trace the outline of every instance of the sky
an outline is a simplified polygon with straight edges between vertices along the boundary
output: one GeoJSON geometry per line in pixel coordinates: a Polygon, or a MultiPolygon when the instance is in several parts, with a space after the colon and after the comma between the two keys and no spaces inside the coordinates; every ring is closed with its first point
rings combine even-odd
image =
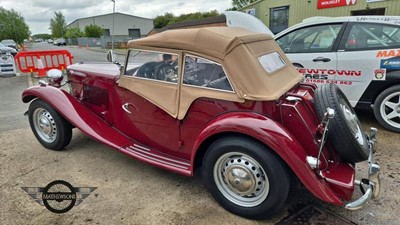
{"type": "MultiPolygon", "coordinates": [[[[8,10],[13,9],[18,12],[24,17],[25,21],[30,28],[32,34],[46,33],[50,34],[50,19],[54,17],[54,11],[62,12],[66,19],[67,25],[77,19],[87,17],[111,13],[113,12],[113,2],[110,0],[0,0],[0,6],[8,10]]],[[[231,0],[144,0],[115,0],[115,11],[118,12],[146,18],[152,18],[170,12],[177,16],[183,14],[198,12],[208,12],[212,10],[216,10],[221,13],[227,9],[232,7],[231,0]]]]}

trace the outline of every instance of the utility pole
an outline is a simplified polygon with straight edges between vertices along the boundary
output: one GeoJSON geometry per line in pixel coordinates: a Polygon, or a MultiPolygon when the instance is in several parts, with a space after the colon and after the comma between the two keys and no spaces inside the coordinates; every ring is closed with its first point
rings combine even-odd
{"type": "Polygon", "coordinates": [[[115,0],[111,0],[113,3],[113,10],[112,25],[112,52],[114,52],[114,25],[115,9],[115,0]]]}

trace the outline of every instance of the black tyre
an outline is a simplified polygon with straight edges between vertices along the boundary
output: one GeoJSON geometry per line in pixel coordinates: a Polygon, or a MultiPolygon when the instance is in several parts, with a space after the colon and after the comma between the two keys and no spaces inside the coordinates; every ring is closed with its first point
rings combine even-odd
{"type": "Polygon", "coordinates": [[[272,215],[281,209],[287,197],[289,189],[290,181],[285,167],[280,158],[275,155],[265,146],[248,138],[232,136],[220,139],[214,142],[207,151],[203,160],[203,179],[208,190],[218,203],[227,210],[240,216],[252,219],[265,219],[272,215]]]}
{"type": "Polygon", "coordinates": [[[329,126],[328,139],[334,147],[343,160],[347,162],[354,163],[368,159],[369,151],[368,144],[365,133],[357,116],[346,97],[337,85],[332,83],[323,85],[316,90],[314,99],[315,101],[315,108],[320,121],[324,117],[327,107],[334,109],[336,113],[335,117],[331,120],[329,126]]]}
{"type": "Polygon", "coordinates": [[[67,121],[56,111],[47,103],[39,99],[32,101],[29,107],[29,114],[28,112],[30,126],[34,134],[40,143],[45,147],[52,150],[60,150],[70,143],[72,135],[72,128],[71,124],[67,121]]]}
{"type": "Polygon", "coordinates": [[[378,122],[386,129],[395,132],[400,133],[400,86],[398,85],[389,88],[383,91],[376,99],[374,103],[374,114],[378,122]]]}

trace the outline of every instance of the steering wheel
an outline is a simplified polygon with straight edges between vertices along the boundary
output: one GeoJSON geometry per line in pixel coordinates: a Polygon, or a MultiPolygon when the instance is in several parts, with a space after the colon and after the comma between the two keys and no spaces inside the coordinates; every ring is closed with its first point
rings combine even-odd
{"type": "Polygon", "coordinates": [[[155,79],[155,69],[159,62],[148,62],[140,66],[140,67],[137,72],[137,76],[139,77],[143,77],[153,79],[155,79]]]}
{"type": "Polygon", "coordinates": [[[158,65],[155,70],[155,78],[158,80],[168,81],[175,82],[177,81],[177,73],[176,68],[172,65],[168,63],[163,63],[159,65],[158,65]]]}

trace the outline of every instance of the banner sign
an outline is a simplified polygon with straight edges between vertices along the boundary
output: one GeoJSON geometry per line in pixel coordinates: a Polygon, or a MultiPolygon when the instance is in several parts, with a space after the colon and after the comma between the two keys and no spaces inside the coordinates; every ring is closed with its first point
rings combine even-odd
{"type": "Polygon", "coordinates": [[[318,0],[317,4],[317,8],[320,9],[330,8],[337,7],[346,6],[355,5],[357,1],[358,0],[318,0]]]}

